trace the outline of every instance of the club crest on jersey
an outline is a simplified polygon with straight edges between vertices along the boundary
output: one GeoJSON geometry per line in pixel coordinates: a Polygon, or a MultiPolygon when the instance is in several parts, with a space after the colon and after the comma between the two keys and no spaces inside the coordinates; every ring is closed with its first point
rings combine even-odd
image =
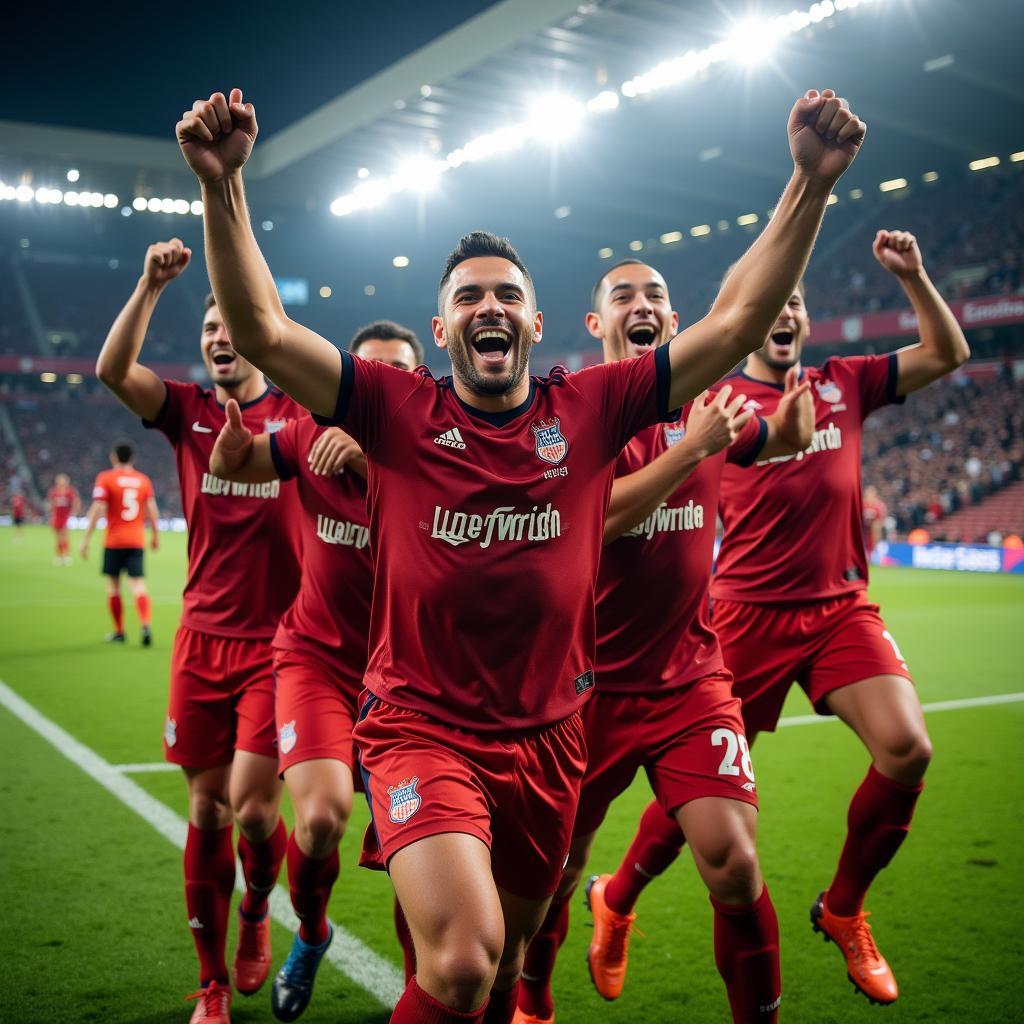
{"type": "Polygon", "coordinates": [[[176,743],[176,719],[167,716],[165,723],[164,732],[164,739],[167,746],[172,748],[176,743]]]}
{"type": "Polygon", "coordinates": [[[568,451],[568,443],[560,430],[560,421],[557,416],[549,420],[544,420],[533,423],[531,428],[535,436],[536,452],[539,458],[555,466],[563,461],[568,451]]]}
{"type": "Polygon", "coordinates": [[[268,418],[264,420],[264,431],[271,434],[280,431],[286,426],[287,420],[283,419],[270,419],[268,418]]]}
{"type": "Polygon", "coordinates": [[[832,405],[836,405],[842,401],[842,391],[835,383],[829,380],[816,382],[815,386],[817,391],[822,400],[832,405]]]}
{"type": "Polygon", "coordinates": [[[663,426],[666,445],[671,448],[681,441],[685,437],[686,429],[684,425],[680,423],[667,423],[663,426]]]}
{"type": "Polygon", "coordinates": [[[289,754],[294,748],[297,741],[296,722],[293,720],[284,724],[279,731],[279,751],[283,754],[289,754]]]}
{"type": "Polygon", "coordinates": [[[403,824],[411,818],[420,808],[422,801],[416,787],[419,781],[418,776],[400,781],[397,785],[388,787],[387,791],[390,799],[389,819],[396,824],[403,824]]]}

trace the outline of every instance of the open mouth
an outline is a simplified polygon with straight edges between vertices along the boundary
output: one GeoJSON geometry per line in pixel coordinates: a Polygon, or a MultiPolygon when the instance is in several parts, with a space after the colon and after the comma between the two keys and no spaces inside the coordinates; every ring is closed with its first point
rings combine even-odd
{"type": "Polygon", "coordinates": [[[648,351],[654,347],[657,341],[658,333],[656,325],[649,323],[640,323],[632,326],[627,332],[627,338],[637,354],[648,351]]]}
{"type": "Polygon", "coordinates": [[[507,331],[493,328],[482,328],[472,337],[471,344],[473,349],[484,364],[495,366],[503,365],[512,347],[512,337],[507,331]]]}
{"type": "Polygon", "coordinates": [[[793,344],[795,336],[793,330],[783,329],[775,330],[771,335],[771,340],[776,346],[783,347],[788,347],[793,344]]]}
{"type": "Polygon", "coordinates": [[[236,355],[232,352],[221,351],[211,355],[211,361],[215,367],[221,368],[230,366],[234,364],[236,360],[236,355]]]}

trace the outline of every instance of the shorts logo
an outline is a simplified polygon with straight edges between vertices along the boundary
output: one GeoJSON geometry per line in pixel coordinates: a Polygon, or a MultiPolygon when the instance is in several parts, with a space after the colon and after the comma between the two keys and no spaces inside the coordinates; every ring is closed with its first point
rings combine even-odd
{"type": "Polygon", "coordinates": [[[394,786],[388,787],[387,791],[390,798],[389,819],[396,824],[405,824],[420,808],[422,801],[420,796],[417,792],[416,787],[419,781],[417,776],[410,779],[406,779],[394,786]]]}
{"type": "Polygon", "coordinates": [[[577,696],[581,695],[592,688],[595,682],[595,674],[592,669],[586,671],[574,679],[575,691],[577,696]]]}
{"type": "Polygon", "coordinates": [[[822,400],[830,404],[835,405],[842,401],[842,391],[835,383],[829,380],[817,382],[815,386],[822,400]]]}
{"type": "Polygon", "coordinates": [[[287,421],[284,419],[268,419],[270,418],[264,420],[264,429],[266,433],[274,433],[283,429],[286,425],[287,421]]]}
{"type": "Polygon", "coordinates": [[[167,746],[172,748],[176,743],[176,720],[168,716],[165,721],[164,734],[164,739],[167,746]]]}
{"type": "Polygon", "coordinates": [[[686,432],[685,426],[679,423],[671,424],[664,424],[664,433],[666,445],[671,448],[681,441],[684,437],[686,432]]]}
{"type": "Polygon", "coordinates": [[[296,722],[293,720],[282,726],[279,732],[279,749],[282,754],[289,754],[294,748],[297,741],[297,735],[295,726],[296,722]]]}
{"type": "Polygon", "coordinates": [[[559,464],[565,457],[568,451],[568,442],[560,431],[560,419],[556,417],[549,420],[538,421],[532,424],[531,428],[535,436],[536,452],[539,458],[553,465],[559,464]]]}

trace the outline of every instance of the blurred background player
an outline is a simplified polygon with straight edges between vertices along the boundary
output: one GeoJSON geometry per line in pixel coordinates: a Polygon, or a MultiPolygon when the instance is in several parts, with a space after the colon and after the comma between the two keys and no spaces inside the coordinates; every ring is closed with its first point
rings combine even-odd
{"type": "Polygon", "coordinates": [[[54,479],[54,484],[48,492],[47,501],[49,508],[51,525],[55,533],[56,547],[55,564],[70,565],[71,561],[67,529],[69,517],[79,515],[81,503],[77,489],[72,486],[68,474],[58,473],[54,479]]]}
{"type": "Polygon", "coordinates": [[[106,526],[102,572],[107,582],[108,606],[115,630],[106,637],[107,642],[125,643],[122,597],[120,593],[120,579],[122,572],[128,576],[141,628],[141,640],[143,647],[152,644],[150,600],[144,578],[145,523],[149,522],[151,533],[151,549],[156,550],[158,546],[158,511],[152,483],[149,477],[133,468],[134,451],[131,445],[124,443],[115,446],[109,454],[112,468],[97,474],[80,551],[83,560],[87,560],[90,540],[100,518],[106,516],[106,526]]]}
{"type": "MultiPolygon", "coordinates": [[[[333,936],[325,913],[339,869],[337,849],[352,809],[354,762],[352,732],[357,719],[367,658],[373,576],[366,502],[366,460],[356,443],[339,429],[320,426],[309,416],[291,421],[278,433],[253,435],[242,423],[236,403],[232,401],[211,458],[210,471],[227,480],[249,483],[296,479],[302,511],[302,582],[294,604],[284,614],[273,642],[279,763],[295,812],[295,826],[288,840],[287,867],[292,904],[301,923],[288,959],[274,978],[272,1012],[281,1021],[297,1020],[309,1003],[317,968],[333,936]]],[[[390,321],[375,321],[356,332],[348,349],[359,357],[409,371],[423,362],[423,349],[414,332],[390,321]]]]}
{"type": "Polygon", "coordinates": [[[235,874],[232,820],[239,824],[238,852],[247,886],[239,908],[239,940],[232,971],[236,988],[247,994],[257,991],[269,975],[271,952],[267,903],[285,853],[286,831],[278,813],[281,787],[277,772],[271,641],[279,619],[296,594],[299,578],[299,511],[295,489],[287,484],[239,485],[217,478],[209,472],[210,453],[225,419],[224,404],[234,398],[249,429],[275,431],[304,412],[234,350],[212,295],[207,299],[199,347],[214,388],[163,380],[138,360],[149,322],[163,289],[187,267],[192,253],[177,238],[149,246],[138,286],[110,329],[97,363],[97,376],[146,426],[161,430],[174,449],[188,531],[189,562],[181,624],[175,637],[164,739],[165,759],[182,767],[189,790],[189,825],[184,857],[186,908],[199,960],[200,987],[192,1021],[227,1024],[232,993],[225,958],[226,931],[235,874]]]}
{"type": "MultiPolygon", "coordinates": [[[[762,882],[756,850],[757,796],[739,708],[708,614],[707,590],[712,563],[719,481],[725,464],[751,465],[759,457],[795,453],[810,443],[814,415],[807,385],[797,385],[795,371],[788,376],[786,399],[767,421],[745,408],[746,396],[726,384],[715,396],[702,395],[686,406],[677,422],[649,427],[632,440],[620,456],[608,511],[597,591],[597,690],[583,712],[589,756],[568,861],[547,915],[526,956],[515,1024],[548,1024],[555,1019],[550,982],[557,952],[568,931],[569,905],[608,807],[630,784],[640,766],[646,770],[663,813],[674,815],[691,839],[695,860],[715,908],[715,956],[737,1021],[773,1020],[781,997],[778,926],[771,900],[762,882]]],[[[665,280],[657,270],[633,258],[605,271],[593,289],[586,328],[601,341],[605,363],[635,358],[670,341],[679,327],[665,280]]],[[[616,999],[621,992],[631,913],[618,913],[617,893],[607,891],[608,875],[592,877],[586,891],[595,926],[588,959],[592,980],[604,999],[616,999]]]]}
{"type": "Polygon", "coordinates": [[[28,502],[24,495],[19,491],[15,491],[10,497],[12,524],[14,532],[14,539],[16,543],[22,539],[23,527],[28,514],[28,502]]]}
{"type": "Polygon", "coordinates": [[[876,487],[869,485],[864,489],[862,521],[863,527],[863,539],[866,553],[869,563],[873,551],[880,540],[884,539],[885,521],[888,514],[887,508],[876,487]]]}
{"type": "MultiPolygon", "coordinates": [[[[813,444],[798,456],[759,462],[752,472],[724,471],[720,509],[725,531],[712,586],[713,622],[742,707],[748,740],[775,728],[789,687],[797,680],[820,714],[834,714],[855,731],[871,755],[871,766],[849,805],[847,836],[833,881],[811,907],[812,926],[840,946],[853,985],[875,1003],[891,1003],[899,996],[895,977],[876,946],[862,906],[871,881],[891,860],[907,835],[931,755],[931,744],[907,664],[875,605],[866,598],[868,572],[862,532],[861,440],[863,420],[873,411],[924,387],[962,365],[970,355],[963,333],[926,273],[914,235],[901,231],[878,231],[872,248],[877,261],[899,280],[917,315],[920,341],[887,355],[830,358],[819,368],[801,368],[800,358],[811,329],[802,287],[794,291],[766,341],[734,380],[765,413],[776,408],[786,375],[794,366],[812,384],[816,422],[813,444]]],[[[674,822],[650,808],[616,876],[635,898],[650,879],[666,868],[684,841],[674,822]]]]}
{"type": "Polygon", "coordinates": [[[350,356],[288,318],[249,223],[241,171],[258,133],[254,109],[237,90],[196,101],[177,124],[178,145],[202,184],[207,261],[216,293],[241,349],[316,413],[350,429],[372,466],[370,515],[375,577],[367,685],[372,691],[355,730],[374,819],[364,850],[366,862],[388,868],[415,940],[418,969],[392,1014],[393,1022],[510,1022],[525,945],[540,923],[564,865],[585,757],[578,711],[593,689],[593,595],[608,493],[617,457],[632,435],[680,407],[761,343],[806,262],[830,192],[861,146],[866,127],[832,91],[810,92],[793,106],[787,128],[795,168],[773,217],[702,321],[647,357],[532,380],[527,374],[531,347],[540,340],[543,320],[526,266],[507,242],[481,231],[464,237],[449,257],[439,288],[434,340],[452,359],[452,378],[408,375],[350,356]],[[572,523],[572,542],[561,533],[562,518],[572,523]],[[454,572],[462,574],[457,594],[449,585],[454,572]]]}

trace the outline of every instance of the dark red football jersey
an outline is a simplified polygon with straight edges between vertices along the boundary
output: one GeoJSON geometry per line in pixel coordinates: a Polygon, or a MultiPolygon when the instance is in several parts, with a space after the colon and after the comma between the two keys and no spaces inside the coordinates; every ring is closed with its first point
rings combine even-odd
{"type": "MultiPolygon", "coordinates": [[[[212,450],[226,417],[213,389],[168,380],[164,405],[153,422],[143,421],[145,426],[163,431],[174,450],[188,530],[188,569],[181,623],[189,629],[228,638],[272,638],[279,620],[294,598],[299,584],[300,514],[295,484],[279,481],[257,484],[231,483],[208,472],[212,450]]],[[[289,421],[307,413],[291,399],[270,385],[260,398],[241,406],[242,422],[255,433],[275,432],[289,421]]]]}
{"type": "Polygon", "coordinates": [[[606,509],[616,458],[633,434],[666,416],[670,378],[666,347],[649,356],[568,373],[558,367],[548,378],[531,378],[529,396],[521,406],[501,414],[487,414],[461,403],[449,377],[436,380],[424,369],[410,373],[342,354],[344,367],[335,418],[360,443],[370,464],[368,499],[375,574],[366,687],[383,700],[473,731],[513,731],[540,727],[571,715],[586,699],[594,683],[594,593],[606,509]]]}
{"type": "MultiPolygon", "coordinates": [[[[810,380],[815,407],[815,432],[811,446],[801,453],[760,462],[746,472],[730,466],[723,473],[720,510],[725,532],[710,593],[715,598],[749,602],[800,602],[829,598],[866,588],[868,568],[862,535],[861,440],[863,420],[874,410],[888,403],[903,401],[896,394],[898,369],[896,353],[887,355],[831,358],[820,368],[806,367],[802,376],[810,380]]],[[[775,410],[784,386],[760,382],[740,373],[735,380],[762,415],[775,410]]]]}
{"type": "MultiPolygon", "coordinates": [[[[710,625],[708,594],[713,557],[720,481],[726,461],[742,466],[751,466],[765,444],[768,424],[755,415],[730,447],[702,461],[691,475],[645,521],[603,548],[597,589],[597,686],[601,691],[647,693],[676,689],[723,668],[719,642],[710,625]]],[[[628,476],[648,465],[683,438],[691,405],[686,406],[680,421],[648,427],[628,444],[617,463],[616,476],[628,476]]]]}
{"type": "Polygon", "coordinates": [[[79,499],[77,490],[73,486],[63,487],[54,485],[48,493],[47,498],[50,507],[51,521],[56,524],[62,525],[66,524],[72,509],[79,499]]]}
{"type": "Polygon", "coordinates": [[[316,438],[325,430],[308,416],[292,421],[270,437],[270,450],[281,480],[296,479],[302,518],[302,577],[297,598],[282,618],[272,645],[278,649],[311,653],[331,665],[356,697],[362,688],[367,656],[373,572],[369,543],[369,521],[366,505],[366,483],[357,473],[346,471],[329,477],[313,474],[306,458],[316,438]]]}

